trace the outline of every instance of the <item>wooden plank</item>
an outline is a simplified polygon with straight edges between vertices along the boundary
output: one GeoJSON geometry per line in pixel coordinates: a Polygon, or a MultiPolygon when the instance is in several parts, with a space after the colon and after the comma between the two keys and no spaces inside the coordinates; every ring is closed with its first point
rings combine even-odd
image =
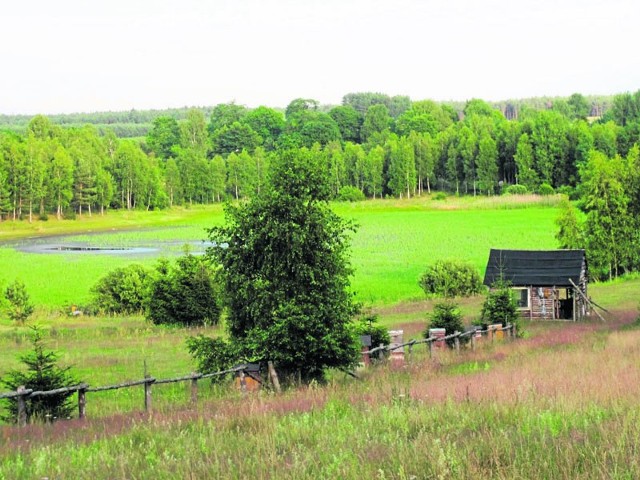
{"type": "MultiPolygon", "coordinates": [[[[595,305],[576,285],[570,278],[569,282],[573,285],[574,289],[587,303],[587,304],[591,304],[595,305]]],[[[593,310],[597,315],[603,322],[607,322],[606,321],[602,315],[594,308],[593,310]]]]}
{"type": "Polygon", "coordinates": [[[272,361],[267,361],[269,375],[272,382],[277,393],[281,393],[281,389],[278,376],[273,363],[272,361]]]}

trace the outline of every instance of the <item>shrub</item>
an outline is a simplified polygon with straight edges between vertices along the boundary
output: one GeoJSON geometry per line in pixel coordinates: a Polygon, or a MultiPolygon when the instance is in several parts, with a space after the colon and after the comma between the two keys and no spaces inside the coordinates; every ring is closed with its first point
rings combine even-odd
{"type": "MultiPolygon", "coordinates": [[[[34,350],[22,356],[19,360],[28,367],[26,371],[14,370],[8,372],[2,382],[4,386],[13,391],[17,390],[20,385],[35,391],[48,391],[74,385],[78,383],[69,372],[70,367],[61,367],[57,365],[58,354],[52,351],[45,351],[42,339],[42,333],[38,328],[32,327],[32,335],[31,342],[34,350]]],[[[71,416],[74,408],[69,399],[75,392],[68,392],[55,395],[32,397],[26,398],[26,412],[28,421],[37,418],[41,420],[67,418],[71,416]]],[[[7,412],[3,419],[8,422],[13,423],[17,421],[18,409],[18,403],[17,398],[4,399],[7,404],[7,412]]]]}
{"type": "Polygon", "coordinates": [[[130,265],[113,270],[99,280],[91,290],[94,296],[93,303],[96,309],[105,313],[124,314],[131,314],[143,311],[149,283],[150,275],[147,269],[138,264],[130,264],[130,265]]]}
{"type": "MultiPolygon", "coordinates": [[[[423,334],[425,338],[429,338],[429,329],[434,328],[444,328],[446,336],[452,334],[456,331],[463,332],[464,328],[462,321],[462,315],[458,305],[455,303],[447,300],[447,301],[436,303],[432,313],[428,315],[429,322],[423,334]]],[[[450,345],[454,344],[455,340],[451,339],[446,341],[450,345]]]]}
{"type": "Polygon", "coordinates": [[[556,194],[554,188],[550,185],[546,183],[544,183],[539,186],[538,190],[538,194],[545,196],[552,195],[556,194]]]}
{"type": "Polygon", "coordinates": [[[465,296],[469,296],[479,294],[482,288],[482,283],[479,273],[472,265],[460,262],[439,260],[427,269],[420,279],[419,284],[427,296],[442,296],[446,297],[465,296]]]}
{"type": "Polygon", "coordinates": [[[501,323],[503,327],[510,323],[515,323],[519,334],[521,334],[520,323],[520,316],[517,307],[517,303],[509,283],[502,281],[497,281],[491,288],[483,304],[481,314],[481,322],[485,325],[496,323],[501,323]]]}
{"type": "Polygon", "coordinates": [[[578,190],[575,188],[569,185],[564,185],[562,186],[561,186],[556,189],[556,193],[562,194],[566,195],[568,199],[573,201],[578,200],[580,196],[578,190]]]}
{"type": "Polygon", "coordinates": [[[432,197],[432,200],[443,201],[441,200],[446,200],[447,196],[445,192],[439,191],[440,192],[436,192],[432,197]]]}
{"type": "Polygon", "coordinates": [[[8,303],[8,315],[10,319],[23,325],[34,310],[34,306],[30,301],[30,297],[23,282],[17,279],[7,287],[4,293],[4,296],[8,303]]]}
{"type": "Polygon", "coordinates": [[[518,184],[514,184],[516,185],[509,185],[505,190],[505,194],[510,195],[523,195],[528,193],[528,188],[524,185],[518,184]]]}
{"type": "Polygon", "coordinates": [[[341,201],[356,202],[365,200],[365,196],[363,192],[359,189],[353,186],[344,186],[339,191],[337,199],[341,201]]]}
{"type": "Polygon", "coordinates": [[[146,310],[147,318],[155,324],[174,324],[188,326],[217,324],[220,318],[221,310],[220,301],[217,287],[214,281],[214,274],[202,257],[197,257],[188,253],[178,259],[173,267],[166,259],[161,259],[150,282],[150,291],[146,310]]]}
{"type": "MultiPolygon", "coordinates": [[[[233,345],[219,338],[213,338],[202,335],[186,338],[187,349],[192,358],[196,361],[198,371],[202,373],[210,373],[222,371],[229,369],[235,364],[239,363],[239,355],[233,345]]],[[[211,377],[213,383],[221,381],[223,376],[211,377]]]]}

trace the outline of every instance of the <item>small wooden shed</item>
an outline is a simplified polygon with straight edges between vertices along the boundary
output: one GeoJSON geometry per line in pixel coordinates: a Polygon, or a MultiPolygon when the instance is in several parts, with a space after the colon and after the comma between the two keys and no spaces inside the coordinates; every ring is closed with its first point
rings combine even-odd
{"type": "Polygon", "coordinates": [[[519,308],[524,318],[556,320],[582,320],[588,311],[587,292],[588,273],[585,250],[509,250],[491,249],[484,279],[484,284],[490,287],[497,281],[502,279],[510,283],[515,293],[519,308]]]}

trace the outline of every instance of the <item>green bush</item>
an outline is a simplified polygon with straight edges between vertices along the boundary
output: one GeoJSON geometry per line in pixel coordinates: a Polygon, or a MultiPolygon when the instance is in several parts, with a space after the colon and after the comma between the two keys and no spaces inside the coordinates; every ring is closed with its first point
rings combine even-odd
{"type": "MultiPolygon", "coordinates": [[[[434,328],[445,328],[445,335],[449,335],[457,332],[464,332],[464,326],[462,322],[462,314],[457,304],[448,300],[447,301],[441,302],[435,304],[432,313],[428,315],[429,321],[426,329],[423,334],[425,338],[429,338],[429,329],[434,328]]],[[[446,341],[451,347],[455,342],[454,338],[446,341]]],[[[464,336],[461,340],[468,338],[464,336]]]]}
{"type": "Polygon", "coordinates": [[[148,319],[155,324],[174,324],[187,326],[206,325],[214,325],[219,322],[221,311],[221,302],[213,272],[202,257],[197,257],[188,253],[178,259],[173,267],[166,259],[160,260],[155,273],[152,277],[146,311],[148,319]]]}
{"type": "MultiPolygon", "coordinates": [[[[27,366],[26,371],[16,370],[9,371],[1,383],[11,391],[15,391],[20,385],[35,391],[48,391],[75,385],[79,383],[69,372],[70,367],[61,367],[57,365],[58,354],[44,349],[41,330],[33,326],[31,341],[34,350],[20,357],[21,362],[27,366]]],[[[74,410],[74,406],[69,399],[75,392],[68,392],[55,395],[31,397],[26,398],[26,408],[27,420],[39,419],[43,421],[69,418],[74,410]]],[[[4,399],[7,405],[7,412],[3,418],[6,422],[13,423],[17,422],[18,408],[17,398],[4,399]]]]}
{"type": "MultiPolygon", "coordinates": [[[[202,335],[192,337],[188,337],[186,341],[188,351],[197,364],[198,371],[205,374],[227,370],[231,368],[240,361],[238,353],[233,347],[233,345],[219,338],[213,338],[202,335]]],[[[212,382],[218,382],[222,380],[223,376],[212,377],[212,382]]]]}
{"type": "Polygon", "coordinates": [[[537,194],[545,196],[556,194],[554,188],[550,185],[546,183],[544,183],[539,186],[537,194]]]}
{"type": "Polygon", "coordinates": [[[7,287],[4,293],[4,296],[8,304],[7,308],[9,318],[14,321],[23,324],[34,311],[34,307],[30,300],[30,297],[27,291],[24,283],[17,279],[7,287]]]}
{"type": "Polygon", "coordinates": [[[144,308],[150,277],[149,271],[141,265],[137,264],[131,264],[127,266],[118,268],[110,272],[99,280],[91,290],[93,297],[93,308],[106,313],[121,314],[132,314],[142,312],[144,308]]]}
{"type": "Polygon", "coordinates": [[[419,284],[427,296],[441,296],[445,297],[468,296],[475,295],[481,292],[482,288],[482,282],[479,274],[475,268],[471,265],[464,262],[439,260],[427,269],[420,279],[419,284]]]}
{"type": "Polygon", "coordinates": [[[432,199],[432,200],[443,201],[441,200],[446,200],[447,196],[445,192],[440,191],[433,194],[432,199]]]}
{"type": "Polygon", "coordinates": [[[344,186],[339,191],[337,199],[341,201],[356,202],[365,200],[365,196],[363,192],[359,189],[353,186],[344,186]]]}
{"type": "Polygon", "coordinates": [[[564,185],[562,186],[561,186],[556,189],[556,193],[562,194],[566,195],[569,200],[573,201],[578,200],[580,196],[578,191],[576,188],[569,185],[564,185]]]}
{"type": "Polygon", "coordinates": [[[516,185],[509,185],[505,190],[505,194],[510,195],[523,195],[528,193],[528,188],[524,185],[518,184],[514,184],[516,185]]]}

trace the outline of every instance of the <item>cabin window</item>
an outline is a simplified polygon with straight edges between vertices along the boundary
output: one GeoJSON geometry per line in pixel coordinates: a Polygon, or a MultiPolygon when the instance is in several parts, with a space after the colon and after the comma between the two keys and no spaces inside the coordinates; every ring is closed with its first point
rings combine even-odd
{"type": "Polygon", "coordinates": [[[528,288],[514,288],[513,291],[516,302],[518,309],[529,309],[530,307],[529,298],[530,300],[530,292],[528,288]]]}

